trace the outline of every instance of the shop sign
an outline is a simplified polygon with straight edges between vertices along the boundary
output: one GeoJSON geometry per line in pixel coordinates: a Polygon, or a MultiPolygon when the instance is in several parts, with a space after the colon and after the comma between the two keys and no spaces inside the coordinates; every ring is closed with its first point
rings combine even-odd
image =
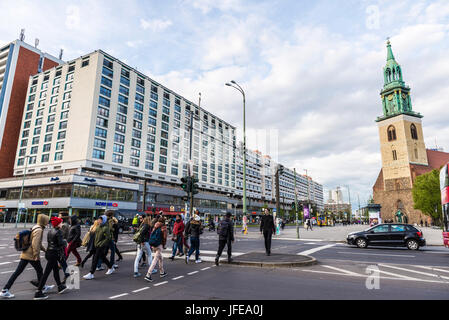
{"type": "Polygon", "coordinates": [[[116,203],[99,202],[98,202],[96,202],[95,205],[98,206],[103,206],[114,207],[118,207],[118,204],[116,203]]]}
{"type": "Polygon", "coordinates": [[[48,205],[48,201],[33,201],[31,204],[31,205],[36,206],[46,206],[48,205]]]}

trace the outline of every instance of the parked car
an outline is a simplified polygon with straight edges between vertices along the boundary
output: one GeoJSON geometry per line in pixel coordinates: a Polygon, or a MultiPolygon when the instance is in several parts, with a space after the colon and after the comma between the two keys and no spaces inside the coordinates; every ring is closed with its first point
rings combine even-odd
{"type": "Polygon", "coordinates": [[[423,232],[414,226],[409,224],[398,224],[380,224],[363,231],[350,233],[347,237],[347,243],[350,245],[356,245],[360,248],[365,248],[370,245],[375,246],[404,246],[411,250],[417,250],[421,247],[426,245],[426,241],[423,237],[423,232]]]}

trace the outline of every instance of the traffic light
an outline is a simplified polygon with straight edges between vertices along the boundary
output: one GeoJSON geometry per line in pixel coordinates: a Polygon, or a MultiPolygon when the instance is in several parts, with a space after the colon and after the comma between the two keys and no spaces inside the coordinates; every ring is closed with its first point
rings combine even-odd
{"type": "Polygon", "coordinates": [[[284,172],[284,166],[283,165],[279,165],[278,170],[279,175],[282,175],[284,172]]]}
{"type": "Polygon", "coordinates": [[[191,187],[191,191],[193,194],[197,194],[199,192],[198,189],[199,188],[197,182],[198,184],[199,180],[195,178],[192,178],[191,182],[192,186],[191,187]]]}
{"type": "Polygon", "coordinates": [[[182,182],[181,186],[183,190],[187,193],[189,193],[191,190],[191,178],[189,177],[183,177],[182,179],[181,177],[181,182],[182,182]]]}

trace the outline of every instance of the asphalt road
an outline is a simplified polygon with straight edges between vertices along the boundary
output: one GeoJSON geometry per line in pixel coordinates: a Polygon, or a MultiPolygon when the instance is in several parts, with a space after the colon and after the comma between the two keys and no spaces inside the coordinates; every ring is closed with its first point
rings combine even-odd
{"type": "MultiPolygon", "coordinates": [[[[71,290],[63,295],[50,294],[50,299],[126,300],[130,299],[205,300],[227,299],[231,300],[318,299],[449,299],[449,250],[442,247],[425,247],[418,251],[411,251],[400,248],[376,248],[360,249],[340,243],[319,241],[297,240],[273,240],[272,252],[311,255],[319,261],[318,265],[291,269],[265,269],[221,264],[218,268],[214,266],[213,262],[217,245],[217,237],[215,233],[206,231],[202,236],[201,245],[203,263],[186,265],[183,259],[169,260],[164,258],[164,264],[169,275],[161,280],[157,274],[153,283],[146,282],[143,277],[133,278],[134,251],[124,254],[124,260],[120,262],[116,273],[107,276],[104,271],[96,271],[94,280],[89,281],[80,279],[80,290],[71,290]],[[367,290],[367,279],[376,284],[376,289],[367,290]]],[[[16,230],[2,230],[0,234],[0,286],[4,285],[17,265],[19,254],[13,247],[12,239],[16,230]]],[[[36,275],[30,265],[27,270],[18,278],[11,291],[19,299],[32,299],[35,290],[29,282],[36,275]]],[[[264,251],[262,238],[245,238],[239,234],[233,249],[235,255],[256,251],[264,251]]],[[[122,235],[119,242],[123,248],[132,248],[132,238],[127,235],[122,235]]],[[[80,269],[81,276],[88,273],[89,262],[87,267],[80,269]]],[[[69,260],[70,265],[75,263],[73,256],[69,260]]],[[[50,274],[49,284],[53,284],[54,280],[50,274]]],[[[145,274],[146,269],[140,269],[141,274],[145,274]]],[[[168,250],[164,254],[167,258],[170,254],[168,250]]],[[[81,256],[85,255],[84,251],[80,250],[81,256]]],[[[226,250],[222,258],[226,258],[226,250]]]]}

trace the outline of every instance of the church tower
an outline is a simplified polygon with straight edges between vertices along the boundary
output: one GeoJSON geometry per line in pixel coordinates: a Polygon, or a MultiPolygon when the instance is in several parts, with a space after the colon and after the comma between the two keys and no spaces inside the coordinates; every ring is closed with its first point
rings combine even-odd
{"type": "Polygon", "coordinates": [[[387,63],[383,70],[384,80],[384,84],[383,89],[380,94],[382,99],[383,111],[383,116],[379,117],[376,121],[378,125],[380,141],[384,187],[384,191],[411,189],[413,184],[412,174],[410,168],[411,164],[428,166],[427,154],[423,136],[422,124],[421,120],[423,116],[413,111],[410,93],[410,89],[403,80],[403,73],[401,67],[396,61],[393,54],[390,41],[387,41],[387,63]]]}

